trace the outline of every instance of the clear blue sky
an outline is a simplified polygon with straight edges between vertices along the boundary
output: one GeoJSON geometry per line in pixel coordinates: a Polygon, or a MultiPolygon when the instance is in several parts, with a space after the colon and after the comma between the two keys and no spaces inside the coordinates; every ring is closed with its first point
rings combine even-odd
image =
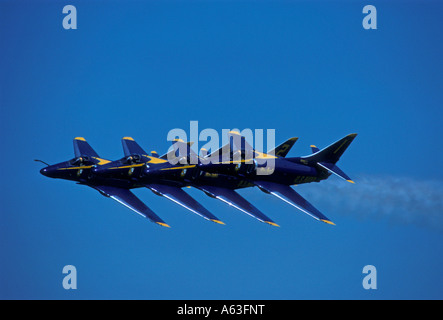
{"type": "Polygon", "coordinates": [[[0,298],[81,299],[97,298],[174,299],[443,299],[443,266],[442,157],[443,79],[442,2],[392,1],[359,2],[239,1],[146,2],[98,1],[91,5],[85,1],[0,1],[0,75],[1,141],[0,298]],[[338,165],[357,182],[348,186],[334,176],[324,183],[297,187],[300,192],[337,225],[331,226],[316,221],[284,203],[255,189],[239,191],[282,227],[274,229],[192,189],[188,192],[225,222],[225,226],[210,223],[145,189],[134,192],[173,228],[160,228],[91,189],[66,181],[49,179],[39,174],[40,165],[31,160],[38,158],[53,164],[73,157],[72,138],[83,135],[103,158],[116,159],[122,156],[120,138],[132,135],[144,148],[162,153],[167,149],[166,133],[173,128],[188,129],[191,120],[198,120],[201,129],[276,129],[277,143],[295,135],[300,138],[289,155],[296,156],[310,153],[309,145],[325,146],[353,131],[359,134],[338,165]],[[367,4],[375,4],[378,14],[378,30],[362,29],[362,7],[367,4]],[[78,30],[64,30],[62,8],[66,3],[77,6],[78,30]],[[378,269],[378,290],[364,290],[362,268],[369,263],[378,269]],[[63,290],[63,266],[75,265],[78,272],[78,290],[63,290]]]}

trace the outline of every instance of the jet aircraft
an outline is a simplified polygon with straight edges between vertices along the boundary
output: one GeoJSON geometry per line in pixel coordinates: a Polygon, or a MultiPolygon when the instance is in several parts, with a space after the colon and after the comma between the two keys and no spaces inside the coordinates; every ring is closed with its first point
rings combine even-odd
{"type": "Polygon", "coordinates": [[[186,187],[195,187],[211,197],[220,200],[261,221],[271,225],[278,226],[275,222],[241,196],[235,189],[257,186],[261,190],[281,199],[316,219],[329,224],[334,224],[293,189],[291,185],[325,180],[333,173],[348,181],[354,182],[335,165],[357,134],[351,134],[321,150],[311,145],[313,154],[308,156],[287,158],[287,154],[298,138],[291,138],[267,153],[254,150],[238,132],[230,131],[230,143],[203,157],[197,155],[191,148],[192,142],[187,143],[178,139],[173,142],[173,150],[160,157],[154,150],[149,156],[131,137],[124,137],[122,141],[124,157],[114,162],[100,157],[81,136],[74,139],[74,159],[45,167],[40,172],[45,176],[76,181],[79,184],[88,186],[97,190],[103,195],[113,199],[161,226],[170,227],[166,223],[133,194],[129,189],[146,187],[156,194],[172,201],[208,220],[221,224],[225,224],[182,189],[186,187]],[[258,174],[260,170],[268,170],[266,161],[258,163],[257,159],[273,159],[273,172],[269,174],[258,174]]]}
{"type": "Polygon", "coordinates": [[[293,185],[316,182],[327,179],[332,173],[351,183],[355,182],[339,168],[336,164],[342,155],[357,135],[358,134],[350,134],[321,150],[311,144],[312,155],[301,157],[287,157],[271,153],[265,154],[255,150],[248,143],[244,137],[240,136],[238,132],[231,131],[231,144],[236,146],[237,153],[240,157],[226,161],[213,162],[207,165],[202,164],[200,168],[205,171],[210,172],[216,172],[240,177],[247,180],[264,192],[275,196],[309,215],[314,218],[323,222],[334,225],[335,224],[331,221],[293,189],[289,186],[293,185]],[[253,159],[270,159],[271,157],[274,163],[270,168],[265,161],[260,164],[253,159]],[[272,173],[267,174],[265,172],[271,168],[272,173]],[[258,175],[259,171],[263,173],[258,175]]]}

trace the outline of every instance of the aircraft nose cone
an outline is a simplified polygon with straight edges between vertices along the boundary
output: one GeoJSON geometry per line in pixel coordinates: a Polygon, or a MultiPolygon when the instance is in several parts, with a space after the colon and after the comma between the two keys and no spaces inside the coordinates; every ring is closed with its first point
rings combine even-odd
{"type": "Polygon", "coordinates": [[[40,171],[41,174],[45,176],[48,176],[48,169],[46,168],[42,168],[40,171]]]}

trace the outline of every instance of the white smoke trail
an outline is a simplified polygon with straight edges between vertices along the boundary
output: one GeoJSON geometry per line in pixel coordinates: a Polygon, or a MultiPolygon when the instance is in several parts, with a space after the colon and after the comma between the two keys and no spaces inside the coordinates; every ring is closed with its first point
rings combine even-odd
{"type": "Polygon", "coordinates": [[[413,224],[422,227],[429,227],[443,232],[443,182],[436,180],[418,180],[413,178],[389,176],[385,177],[364,175],[355,179],[356,184],[351,184],[335,177],[331,177],[325,181],[315,184],[315,188],[300,186],[295,189],[314,204],[321,202],[328,206],[332,206],[336,212],[366,218],[377,218],[388,219],[396,223],[413,224]]]}

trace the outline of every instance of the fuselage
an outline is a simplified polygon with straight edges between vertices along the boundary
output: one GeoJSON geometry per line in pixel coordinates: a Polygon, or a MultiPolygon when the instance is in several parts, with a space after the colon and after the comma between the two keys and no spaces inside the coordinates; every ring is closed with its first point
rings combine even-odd
{"type": "Polygon", "coordinates": [[[191,186],[199,189],[211,197],[218,199],[261,221],[276,226],[275,222],[237,193],[235,189],[257,186],[261,191],[279,198],[316,219],[332,225],[330,220],[293,189],[291,185],[316,182],[326,179],[333,173],[349,182],[355,183],[335,164],[357,134],[350,134],[321,150],[311,145],[313,153],[309,156],[286,158],[287,152],[295,141],[293,138],[276,147],[274,151],[267,154],[254,150],[243,138],[223,147],[204,157],[200,157],[190,149],[192,143],[186,143],[179,139],[174,140],[173,149],[161,158],[154,151],[150,156],[130,137],[124,137],[122,141],[125,157],[116,161],[112,161],[101,158],[82,137],[74,137],[74,159],[50,165],[40,160],[35,160],[48,165],[39,172],[48,177],[73,181],[96,189],[104,196],[109,197],[141,215],[162,226],[169,226],[137,197],[129,189],[146,187],[156,194],[162,196],[211,221],[221,224],[224,223],[180,188],[191,186]]]}
{"type": "Polygon", "coordinates": [[[192,164],[172,164],[163,159],[144,155],[133,155],[110,163],[92,168],[92,174],[100,177],[104,179],[111,178],[128,181],[136,187],[143,186],[150,183],[159,183],[182,187],[204,185],[217,186],[232,189],[250,187],[254,186],[252,183],[242,178],[224,174],[207,172],[201,170],[198,165],[192,164]]]}
{"type": "Polygon", "coordinates": [[[269,181],[287,185],[291,185],[314,182],[318,182],[329,177],[330,174],[322,170],[318,170],[316,166],[304,164],[302,158],[297,157],[295,158],[276,158],[270,163],[266,162],[260,164],[259,162],[250,160],[246,161],[242,160],[232,161],[232,163],[225,162],[221,163],[213,163],[201,165],[201,169],[208,172],[221,173],[228,175],[232,175],[240,177],[249,181],[258,180],[269,181]]]}
{"type": "Polygon", "coordinates": [[[172,164],[164,159],[142,155],[133,155],[99,166],[94,166],[91,171],[94,176],[128,181],[135,187],[139,187],[149,183],[160,183],[173,185],[178,187],[208,185],[236,189],[254,186],[253,180],[270,181],[288,185],[316,182],[326,179],[329,175],[323,171],[318,170],[314,167],[302,163],[302,158],[276,158],[273,163],[273,167],[251,161],[241,161],[230,163],[206,163],[200,162],[196,164],[172,164]]]}
{"type": "Polygon", "coordinates": [[[52,178],[75,181],[81,184],[85,184],[93,186],[106,185],[128,189],[138,187],[126,179],[120,179],[112,177],[104,177],[94,174],[92,170],[93,168],[112,162],[108,160],[91,158],[84,161],[78,158],[73,159],[68,161],[64,161],[41,169],[40,173],[45,176],[52,178]]]}

